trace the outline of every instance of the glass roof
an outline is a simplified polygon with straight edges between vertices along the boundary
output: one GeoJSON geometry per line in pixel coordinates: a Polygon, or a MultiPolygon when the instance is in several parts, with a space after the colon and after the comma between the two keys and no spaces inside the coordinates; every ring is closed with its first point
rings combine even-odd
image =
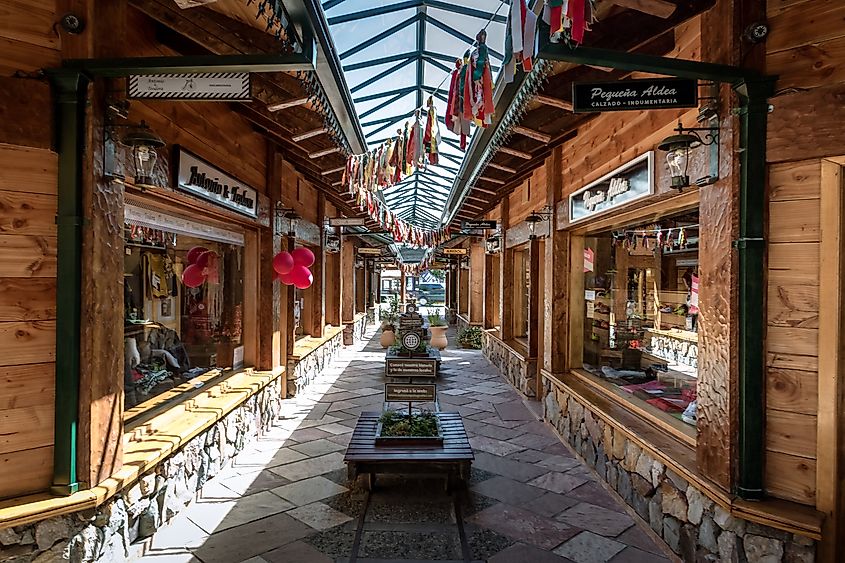
{"type": "Polygon", "coordinates": [[[325,0],[323,5],[348,85],[353,97],[356,111],[371,150],[397,133],[413,116],[415,109],[424,107],[429,96],[433,96],[440,126],[439,164],[414,173],[399,183],[383,191],[384,201],[401,218],[423,228],[439,228],[445,204],[464,155],[459,146],[459,137],[445,128],[444,121],[451,73],[455,63],[470,47],[478,31],[486,27],[494,82],[501,63],[508,6],[501,0],[462,0],[458,2],[441,0],[325,0]]]}

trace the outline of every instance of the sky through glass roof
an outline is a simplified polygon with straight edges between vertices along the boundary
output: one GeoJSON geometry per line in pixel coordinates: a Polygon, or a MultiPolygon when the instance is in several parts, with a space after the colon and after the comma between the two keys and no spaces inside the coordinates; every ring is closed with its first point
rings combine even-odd
{"type": "Polygon", "coordinates": [[[441,142],[439,164],[414,173],[399,183],[383,191],[384,200],[399,217],[420,227],[435,228],[439,226],[445,204],[464,154],[459,148],[459,138],[445,127],[443,120],[446,110],[450,75],[455,63],[471,45],[478,31],[486,26],[494,81],[500,67],[508,7],[499,0],[387,0],[327,0],[322,3],[369,148],[373,149],[413,119],[414,110],[423,107],[432,95],[440,122],[441,142]]]}

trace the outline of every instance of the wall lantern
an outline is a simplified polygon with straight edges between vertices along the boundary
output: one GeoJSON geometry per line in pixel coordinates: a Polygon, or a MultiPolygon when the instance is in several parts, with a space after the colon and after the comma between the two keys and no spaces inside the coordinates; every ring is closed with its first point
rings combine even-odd
{"type": "Polygon", "coordinates": [[[154,168],[158,156],[156,150],[165,146],[165,142],[149,128],[143,119],[139,125],[131,127],[121,140],[122,144],[131,148],[135,170],[135,184],[151,184],[154,168]]]}
{"type": "Polygon", "coordinates": [[[275,205],[275,215],[280,232],[281,228],[280,219],[287,219],[289,226],[287,236],[295,238],[296,236],[296,225],[300,217],[292,208],[285,208],[280,200],[275,205]]]}
{"type": "Polygon", "coordinates": [[[486,239],[485,244],[485,249],[487,254],[498,254],[501,250],[501,236],[497,234],[491,236],[486,239]]]}
{"type": "Polygon", "coordinates": [[[331,234],[327,234],[325,240],[325,252],[332,254],[339,253],[341,245],[340,237],[333,233],[331,234]]]}
{"type": "Polygon", "coordinates": [[[525,222],[527,223],[530,234],[528,238],[533,239],[537,238],[536,234],[536,229],[538,224],[545,221],[550,221],[552,213],[550,208],[546,207],[539,211],[534,211],[526,217],[525,222]]]}
{"type": "MultiPolygon", "coordinates": [[[[718,127],[684,128],[680,122],[675,130],[677,134],[667,137],[658,145],[658,149],[666,152],[666,162],[669,168],[671,176],[671,187],[680,190],[691,185],[688,174],[689,160],[691,150],[703,145],[718,148],[718,127]],[[703,139],[699,132],[705,132],[703,139]]],[[[718,179],[718,150],[715,150],[715,156],[711,150],[711,175],[696,180],[696,185],[701,186],[711,184],[718,179]]]]}

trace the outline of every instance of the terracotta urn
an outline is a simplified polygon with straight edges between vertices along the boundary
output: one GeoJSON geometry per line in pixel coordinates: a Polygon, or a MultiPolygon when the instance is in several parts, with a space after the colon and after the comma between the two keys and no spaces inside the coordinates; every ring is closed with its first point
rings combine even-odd
{"type": "Polygon", "coordinates": [[[380,343],[385,349],[391,346],[395,341],[395,334],[392,330],[386,329],[382,331],[380,338],[380,343]]]}
{"type": "Polygon", "coordinates": [[[448,341],[446,337],[447,326],[430,326],[429,330],[431,333],[431,338],[430,342],[431,346],[435,347],[439,350],[442,350],[446,348],[448,344],[448,341]]]}

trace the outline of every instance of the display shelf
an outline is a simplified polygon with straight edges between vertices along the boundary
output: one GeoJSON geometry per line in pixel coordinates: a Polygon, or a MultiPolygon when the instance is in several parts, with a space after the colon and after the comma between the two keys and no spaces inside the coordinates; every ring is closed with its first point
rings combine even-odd
{"type": "MultiPolygon", "coordinates": [[[[662,330],[664,329],[650,328],[652,329],[645,329],[650,333],[686,341],[694,343],[698,343],[698,333],[681,329],[662,330]]],[[[679,319],[686,320],[686,317],[678,317],[679,319]]]]}

